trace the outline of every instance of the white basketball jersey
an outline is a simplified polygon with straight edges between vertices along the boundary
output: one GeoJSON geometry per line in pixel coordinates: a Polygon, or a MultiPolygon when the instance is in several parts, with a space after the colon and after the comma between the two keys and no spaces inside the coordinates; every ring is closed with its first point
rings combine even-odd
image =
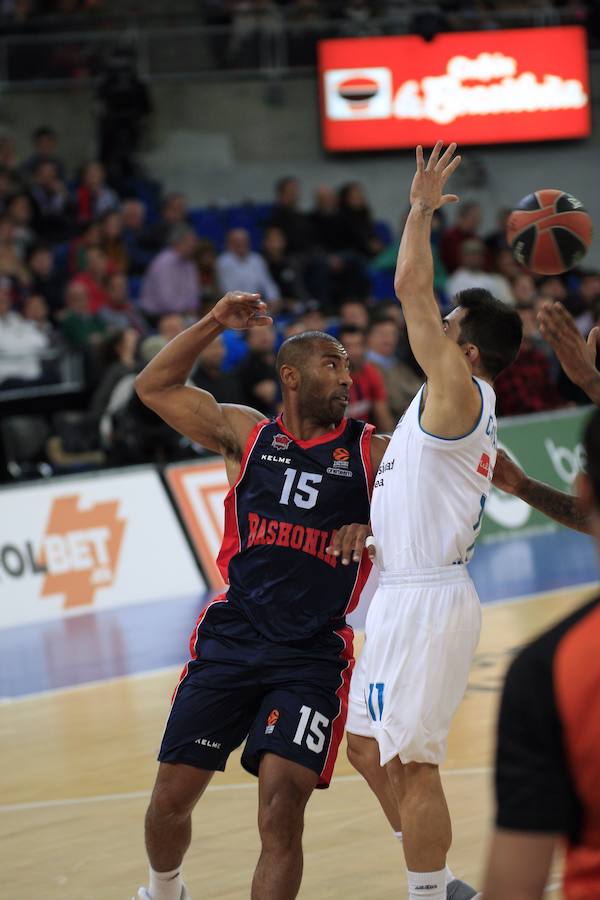
{"type": "Polygon", "coordinates": [[[443,439],[427,433],[420,424],[423,388],[419,391],[396,428],[375,478],[371,510],[371,522],[377,549],[377,561],[381,571],[396,572],[466,563],[472,554],[481,525],[485,505],[490,489],[496,457],[496,440],[495,393],[487,382],[474,377],[482,398],[482,409],[478,422],[470,433],[458,439],[443,439]]]}

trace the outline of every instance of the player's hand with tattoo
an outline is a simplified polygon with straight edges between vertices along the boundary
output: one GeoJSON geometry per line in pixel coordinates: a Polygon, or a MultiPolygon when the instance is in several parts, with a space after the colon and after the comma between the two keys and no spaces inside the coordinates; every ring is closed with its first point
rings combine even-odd
{"type": "Polygon", "coordinates": [[[524,484],[527,477],[524,471],[502,450],[498,450],[496,462],[492,482],[495,487],[507,493],[518,496],[520,490],[524,484]]]}
{"type": "MultiPolygon", "coordinates": [[[[326,549],[327,553],[336,557],[341,557],[341,565],[349,565],[351,559],[355,564],[360,561],[367,539],[372,533],[370,525],[354,523],[342,527],[337,532],[331,544],[326,549]]],[[[375,561],[376,549],[372,542],[366,549],[370,560],[375,561]]]]}
{"type": "Polygon", "coordinates": [[[411,206],[418,206],[422,209],[433,211],[448,203],[458,202],[459,198],[456,194],[443,194],[446,182],[460,164],[461,156],[452,157],[457,147],[456,143],[451,143],[440,158],[440,154],[443,147],[443,141],[438,141],[432,151],[426,167],[423,155],[423,149],[420,144],[416,149],[417,170],[413,179],[410,194],[410,200],[411,206]]]}
{"type": "Polygon", "coordinates": [[[221,326],[228,329],[243,330],[258,326],[271,325],[273,320],[267,313],[267,304],[261,300],[260,294],[234,291],[226,293],[216,304],[210,314],[221,326]]]}
{"type": "Polygon", "coordinates": [[[567,376],[586,393],[594,403],[600,405],[600,373],[596,367],[596,356],[599,344],[600,328],[596,327],[592,329],[586,342],[578,330],[575,322],[561,302],[542,302],[538,315],[538,321],[541,334],[553,348],[567,376]]]}

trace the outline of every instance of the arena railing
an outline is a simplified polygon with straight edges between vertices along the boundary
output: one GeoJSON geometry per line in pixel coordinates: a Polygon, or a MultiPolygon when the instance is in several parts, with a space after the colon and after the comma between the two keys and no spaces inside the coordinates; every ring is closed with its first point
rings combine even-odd
{"type": "MultiPolygon", "coordinates": [[[[407,5],[391,15],[375,17],[364,22],[327,18],[298,23],[278,14],[262,18],[256,15],[240,16],[230,26],[207,25],[201,17],[157,14],[141,15],[126,13],[86,22],[85,30],[62,27],[60,20],[35,19],[35,33],[10,34],[10,28],[6,29],[0,45],[0,81],[7,87],[49,87],[72,83],[92,83],[100,79],[120,55],[122,66],[129,62],[140,76],[150,81],[193,78],[197,79],[290,76],[314,70],[317,42],[325,38],[414,33],[435,26],[425,14],[436,15],[437,7],[419,6],[419,22],[415,21],[414,9],[407,5]]],[[[446,24],[441,30],[476,30],[480,28],[544,26],[563,24],[581,24],[580,6],[554,7],[550,4],[542,7],[527,7],[445,16],[446,24]]]]}

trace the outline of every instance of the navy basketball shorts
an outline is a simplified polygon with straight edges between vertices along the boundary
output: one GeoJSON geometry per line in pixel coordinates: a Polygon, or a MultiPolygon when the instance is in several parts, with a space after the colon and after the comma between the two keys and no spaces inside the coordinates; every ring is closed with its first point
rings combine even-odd
{"type": "Polygon", "coordinates": [[[185,667],[173,696],[172,706],[158,757],[161,762],[185,764],[212,771],[224,771],[229,754],[246,740],[241,760],[243,768],[257,776],[263,753],[272,753],[311,769],[319,775],[318,788],[328,788],[346,722],[349,686],[353,665],[353,631],[348,625],[306,641],[279,643],[266,640],[239,610],[220,597],[209,605],[200,617],[190,642],[192,658],[185,667]]]}

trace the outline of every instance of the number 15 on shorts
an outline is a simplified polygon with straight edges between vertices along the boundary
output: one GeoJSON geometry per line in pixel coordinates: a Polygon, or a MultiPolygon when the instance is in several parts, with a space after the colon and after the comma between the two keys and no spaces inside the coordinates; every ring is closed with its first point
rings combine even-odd
{"type": "Polygon", "coordinates": [[[370,683],[367,704],[369,713],[373,721],[381,721],[384,707],[384,683],[378,682],[380,683],[370,683]]]}
{"type": "Polygon", "coordinates": [[[324,747],[326,737],[326,733],[322,730],[328,728],[330,720],[319,712],[303,704],[300,710],[300,720],[293,741],[296,744],[300,745],[304,742],[309,750],[317,754],[321,753],[324,747]]]}

